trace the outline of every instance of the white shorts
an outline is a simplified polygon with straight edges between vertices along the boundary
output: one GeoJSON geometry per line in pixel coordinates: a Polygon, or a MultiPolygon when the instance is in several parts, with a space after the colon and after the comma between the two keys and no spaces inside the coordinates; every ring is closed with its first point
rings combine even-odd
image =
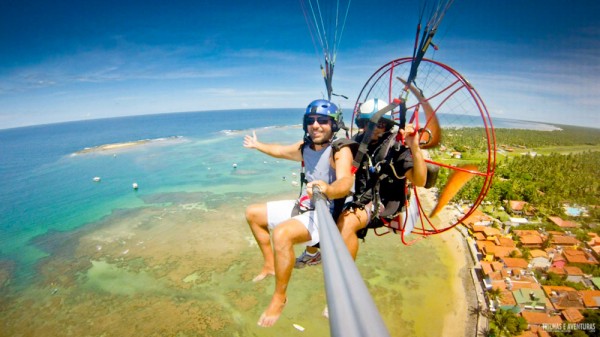
{"type": "Polygon", "coordinates": [[[309,246],[316,245],[319,241],[319,229],[316,215],[314,211],[307,211],[301,214],[292,217],[291,214],[297,200],[282,200],[280,201],[275,201],[267,202],[267,217],[269,230],[273,230],[278,225],[283,222],[292,218],[302,223],[306,228],[311,236],[311,240],[303,243],[302,244],[309,246]]]}

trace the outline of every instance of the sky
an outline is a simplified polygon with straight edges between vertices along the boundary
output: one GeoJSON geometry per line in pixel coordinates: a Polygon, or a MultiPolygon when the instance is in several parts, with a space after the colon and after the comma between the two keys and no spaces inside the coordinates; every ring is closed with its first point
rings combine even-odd
{"type": "MultiPolygon", "coordinates": [[[[153,1],[102,0],[70,1],[1,0],[0,5],[0,129],[41,124],[132,115],[227,109],[303,108],[311,101],[327,94],[319,66],[322,62],[321,47],[315,47],[299,0],[153,1]]],[[[427,55],[456,69],[472,83],[482,97],[492,118],[498,117],[600,128],[600,0],[455,0],[441,23],[434,41],[441,49],[427,55]]],[[[429,8],[434,1],[414,0],[354,0],[350,3],[345,29],[339,38],[333,83],[334,91],[349,97],[339,105],[351,110],[361,88],[373,72],[391,60],[412,55],[415,32],[421,7],[429,8]]],[[[319,0],[326,20],[333,20],[335,0],[319,0]]],[[[339,0],[343,10],[350,0],[339,0]]]]}

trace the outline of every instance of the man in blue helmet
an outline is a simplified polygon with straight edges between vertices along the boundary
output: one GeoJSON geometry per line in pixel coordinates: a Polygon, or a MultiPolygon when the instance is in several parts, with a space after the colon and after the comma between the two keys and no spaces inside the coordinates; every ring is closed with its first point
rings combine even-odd
{"type": "MultiPolygon", "coordinates": [[[[334,142],[334,137],[341,121],[341,112],[336,105],[326,100],[315,100],[308,105],[304,114],[303,125],[305,136],[303,140],[290,145],[270,144],[259,142],[254,132],[252,136],[247,135],[244,140],[244,147],[257,150],[273,157],[303,162],[305,170],[302,192],[297,200],[284,200],[250,205],[246,210],[246,219],[263,255],[264,263],[261,271],[252,281],[257,282],[270,275],[275,275],[276,281],[275,290],[270,303],[257,322],[258,326],[269,327],[275,324],[282,312],[287,300],[286,291],[295,262],[293,246],[296,244],[315,245],[319,242],[318,223],[311,200],[313,187],[318,186],[321,192],[330,200],[343,200],[349,195],[354,183],[354,177],[352,173],[352,163],[353,155],[349,147],[340,142],[334,142]],[[272,232],[272,246],[270,232],[272,232]]],[[[331,202],[330,207],[333,215],[335,206],[341,203],[331,202]]]]}

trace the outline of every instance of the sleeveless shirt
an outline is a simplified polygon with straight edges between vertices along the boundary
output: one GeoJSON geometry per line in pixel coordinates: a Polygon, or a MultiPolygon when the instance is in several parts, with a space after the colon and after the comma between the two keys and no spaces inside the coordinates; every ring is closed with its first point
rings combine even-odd
{"type": "MultiPolygon", "coordinates": [[[[307,182],[311,182],[317,180],[321,180],[329,184],[330,184],[336,180],[336,174],[333,168],[330,161],[332,149],[330,145],[320,150],[314,150],[306,143],[303,150],[303,158],[305,165],[305,177],[307,182]]],[[[306,209],[313,209],[314,207],[308,196],[306,189],[306,185],[304,185],[299,199],[300,201],[300,206],[306,209]]],[[[329,208],[333,207],[328,201],[329,208]]]]}

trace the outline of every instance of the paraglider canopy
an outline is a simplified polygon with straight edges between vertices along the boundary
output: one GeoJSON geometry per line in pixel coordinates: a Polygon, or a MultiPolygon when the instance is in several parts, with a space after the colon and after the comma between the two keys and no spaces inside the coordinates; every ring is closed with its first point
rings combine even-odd
{"type": "Polygon", "coordinates": [[[305,19],[315,48],[315,53],[320,61],[320,65],[327,92],[327,97],[329,101],[334,96],[347,97],[333,93],[333,88],[332,81],[338,49],[342,37],[349,11],[351,0],[338,0],[334,1],[328,0],[321,1],[317,0],[300,0],[305,19]]]}

